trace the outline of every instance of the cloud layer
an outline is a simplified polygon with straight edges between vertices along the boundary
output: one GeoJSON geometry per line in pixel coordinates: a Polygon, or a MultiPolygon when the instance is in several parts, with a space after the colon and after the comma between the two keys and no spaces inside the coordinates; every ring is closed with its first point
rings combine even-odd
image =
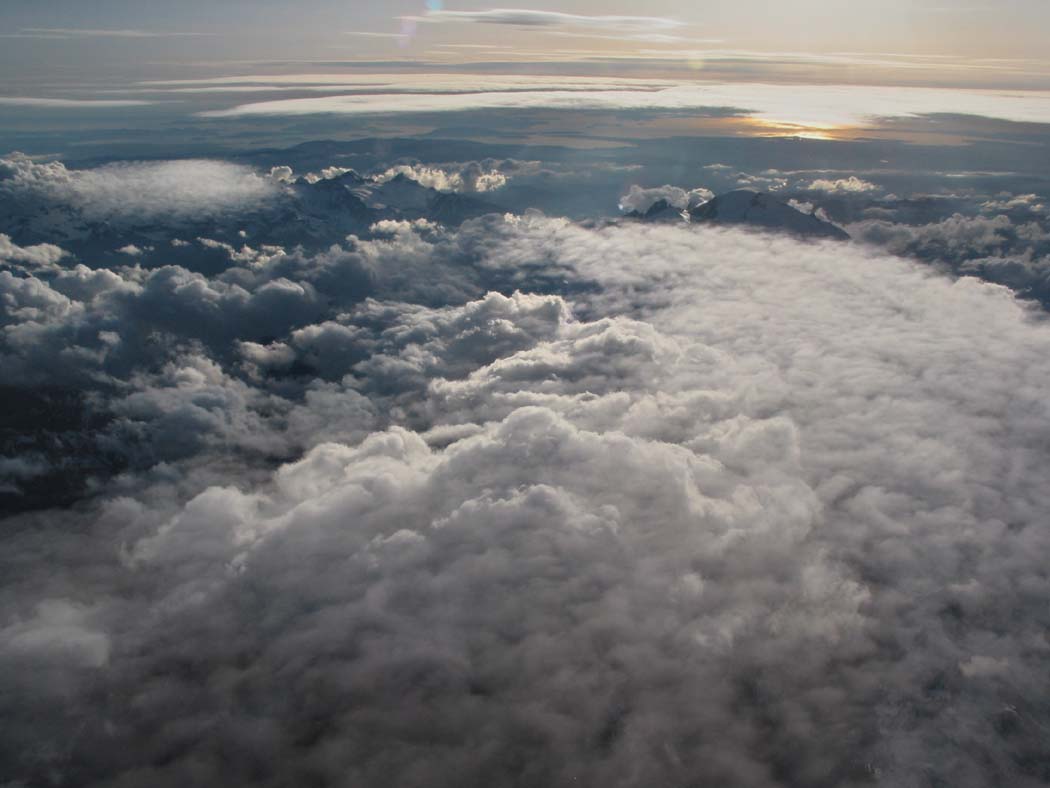
{"type": "Polygon", "coordinates": [[[196,160],[121,163],[83,170],[69,170],[61,161],[37,162],[27,157],[15,155],[0,160],[0,193],[21,201],[33,200],[73,207],[86,217],[94,221],[132,216],[145,220],[210,214],[259,205],[274,197],[277,191],[276,184],[248,168],[220,161],[196,160]]]}
{"type": "MultiPolygon", "coordinates": [[[[451,94],[421,90],[418,79],[408,91],[392,90],[385,94],[350,94],[256,102],[201,113],[207,117],[326,114],[391,114],[513,109],[636,110],[662,111],[736,108],[741,113],[769,122],[821,128],[862,125],[883,118],[938,114],[975,115],[1019,122],[1050,123],[1050,93],[1043,91],[1010,92],[990,90],[958,90],[910,87],[892,88],[839,85],[816,85],[784,86],[742,83],[720,84],[675,83],[625,88],[593,81],[590,88],[564,92],[549,84],[548,77],[530,78],[535,86],[510,92],[495,86],[486,90],[485,78],[462,76],[465,93],[451,94]]],[[[575,80],[584,87],[592,78],[580,77],[575,80]]]]}
{"type": "Polygon", "coordinates": [[[210,277],[174,268],[4,273],[5,348],[44,376],[81,364],[108,420],[94,434],[131,463],[78,511],[21,515],[5,528],[0,604],[4,759],[17,779],[82,785],[359,783],[644,785],[696,783],[757,786],[927,785],[932,777],[959,786],[1042,784],[1047,664],[1043,528],[1050,501],[1041,473],[1047,459],[1048,326],[1002,288],[970,279],[950,280],[912,263],[851,245],[684,226],[582,225],[532,214],[482,217],[450,230],[425,221],[391,222],[322,255],[275,254],[210,277]],[[128,351],[164,327],[168,359],[128,351]],[[337,284],[350,270],[369,273],[357,290],[337,284]]]}

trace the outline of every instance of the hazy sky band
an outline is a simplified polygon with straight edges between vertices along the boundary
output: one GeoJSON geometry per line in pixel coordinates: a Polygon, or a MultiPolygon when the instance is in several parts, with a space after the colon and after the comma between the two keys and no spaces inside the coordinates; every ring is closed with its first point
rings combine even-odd
{"type": "Polygon", "coordinates": [[[855,126],[877,118],[927,114],[953,114],[978,115],[1019,122],[1050,123],[1050,92],[1013,93],[924,89],[859,89],[847,86],[812,86],[787,90],[782,87],[757,84],[686,85],[657,89],[561,90],[557,85],[541,83],[537,91],[504,91],[440,94],[398,94],[350,95],[292,99],[244,104],[229,109],[206,113],[211,117],[230,117],[256,115],[411,113],[507,109],[698,110],[708,108],[736,107],[763,120],[818,126],[855,126]]]}
{"type": "Polygon", "coordinates": [[[86,6],[69,0],[43,4],[7,4],[0,11],[0,66],[10,82],[56,86],[56,78],[106,79],[133,69],[160,77],[217,68],[230,61],[318,60],[397,61],[426,69],[436,62],[466,67],[481,61],[513,62],[519,69],[548,71],[554,62],[576,71],[589,66],[642,76],[704,72],[712,78],[813,82],[909,84],[1030,88],[1050,88],[1044,33],[1050,26],[1050,6],[1040,0],[1006,0],[997,4],[939,5],[933,0],[892,0],[867,6],[836,0],[756,1],[745,5],[721,0],[700,4],[660,1],[647,4],[642,14],[637,4],[588,0],[534,7],[431,3],[425,8],[415,0],[399,0],[384,4],[319,0],[294,6],[272,0],[251,4],[251,14],[244,14],[241,4],[216,4],[192,0],[172,6],[116,0],[86,6]]]}

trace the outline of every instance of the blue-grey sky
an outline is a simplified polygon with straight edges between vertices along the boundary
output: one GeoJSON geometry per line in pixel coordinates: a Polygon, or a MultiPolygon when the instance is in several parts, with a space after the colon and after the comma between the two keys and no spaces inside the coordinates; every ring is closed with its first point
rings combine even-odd
{"type": "Polygon", "coordinates": [[[1045,61],[1045,31],[1050,28],[1050,5],[1042,0],[948,3],[943,0],[892,0],[863,4],[841,0],[713,0],[701,4],[658,0],[644,4],[616,1],[491,3],[400,0],[385,3],[311,0],[307,2],[187,0],[178,4],[121,0],[33,2],[10,0],[0,7],[0,65],[11,82],[100,77],[137,69],[151,76],[179,65],[221,61],[289,59],[298,60],[389,59],[445,63],[508,60],[523,64],[585,61],[614,56],[653,72],[693,68],[714,58],[738,75],[763,74],[805,81],[865,81],[1007,87],[1049,87],[1050,79],[1045,61]],[[800,63],[807,56],[834,56],[835,60],[800,63]]]}
{"type": "MultiPolygon", "coordinates": [[[[884,134],[887,119],[981,115],[1008,124],[1050,124],[1050,60],[1044,54],[1043,32],[1050,28],[1050,4],[1037,0],[945,4],[942,0],[890,0],[862,5],[844,0],[713,0],[703,3],[670,2],[468,2],[464,0],[393,0],[387,3],[325,0],[152,3],[121,0],[32,2],[13,0],[0,5],[1,143],[26,150],[65,149],[77,136],[97,128],[96,141],[154,134],[163,127],[185,140],[191,126],[203,141],[241,133],[239,123],[274,130],[276,117],[316,134],[318,117],[336,118],[340,133],[424,133],[435,130],[434,118],[481,110],[488,121],[522,112],[595,111],[616,118],[616,134],[623,133],[625,112],[663,118],[663,133],[721,133],[846,138],[884,134]]],[[[958,129],[909,121],[892,132],[900,138],[959,142],[969,135],[958,129]]]]}

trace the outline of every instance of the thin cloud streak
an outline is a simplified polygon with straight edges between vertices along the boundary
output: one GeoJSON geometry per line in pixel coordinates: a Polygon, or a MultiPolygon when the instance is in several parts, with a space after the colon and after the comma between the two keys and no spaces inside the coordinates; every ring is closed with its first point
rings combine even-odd
{"type": "Polygon", "coordinates": [[[0,106],[17,106],[43,108],[55,108],[70,109],[113,108],[151,105],[157,103],[152,101],[138,100],[118,100],[72,99],[29,97],[0,97],[0,106]]]}
{"type": "MultiPolygon", "coordinates": [[[[593,84],[593,89],[586,91],[587,78],[578,78],[572,86],[554,87],[549,79],[538,79],[533,91],[523,82],[515,84],[515,90],[488,88],[474,80],[462,80],[462,88],[481,89],[473,93],[402,92],[289,99],[245,104],[227,109],[200,113],[205,117],[229,117],[328,114],[382,114],[531,109],[681,111],[736,108],[739,114],[770,122],[820,128],[849,127],[872,123],[880,118],[942,114],[973,115],[1018,122],[1050,123],[1050,91],[1011,92],[984,90],[958,90],[927,88],[863,88],[847,85],[793,86],[789,89],[774,85],[738,83],[660,86],[593,84]]],[[[454,87],[455,79],[446,75],[447,87],[454,87]]]]}
{"type": "Polygon", "coordinates": [[[4,38],[61,39],[90,38],[112,38],[135,39],[178,37],[214,36],[214,33],[176,32],[151,31],[131,29],[95,29],[73,28],[23,28],[17,33],[0,35],[4,38]]]}
{"type": "Polygon", "coordinates": [[[622,30],[668,30],[683,27],[684,23],[674,19],[659,17],[608,15],[594,16],[525,9],[497,9],[476,11],[428,11],[425,15],[405,17],[414,21],[430,23],[473,23],[527,27],[569,27],[622,30]]]}

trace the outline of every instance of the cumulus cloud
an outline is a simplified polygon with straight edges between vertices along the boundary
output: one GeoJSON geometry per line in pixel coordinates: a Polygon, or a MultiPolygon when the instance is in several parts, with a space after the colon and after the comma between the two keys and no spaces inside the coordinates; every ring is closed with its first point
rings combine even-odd
{"type": "MultiPolygon", "coordinates": [[[[92,270],[81,264],[46,279],[0,271],[0,292],[7,308],[0,322],[5,330],[0,354],[15,380],[25,385],[48,380],[65,383],[106,380],[109,375],[126,375],[130,368],[146,363],[163,363],[168,355],[191,343],[202,343],[218,356],[232,352],[235,339],[253,339],[282,334],[299,325],[307,324],[323,315],[325,308],[316,288],[307,280],[293,281],[281,275],[259,276],[246,287],[233,279],[209,278],[174,265],[147,271],[132,269],[118,273],[107,269],[92,270]]],[[[336,279],[345,289],[346,304],[365,297],[367,278],[359,273],[347,274],[336,279]],[[364,289],[352,289],[356,280],[364,289]]]]}
{"type": "Polygon", "coordinates": [[[294,174],[292,168],[285,165],[271,167],[269,177],[273,180],[285,183],[290,182],[294,180],[294,174]]]}
{"type": "Polygon", "coordinates": [[[684,210],[695,207],[713,198],[715,194],[708,189],[701,187],[688,190],[670,185],[665,185],[653,188],[645,188],[633,183],[627,193],[621,196],[618,203],[620,210],[624,212],[638,212],[643,213],[658,201],[662,200],[667,202],[670,206],[684,210]]]}
{"type": "Polygon", "coordinates": [[[880,191],[882,187],[854,176],[850,176],[846,178],[834,179],[817,179],[802,188],[812,191],[820,191],[835,194],[859,194],[880,191]]]}
{"type": "Polygon", "coordinates": [[[853,237],[876,243],[896,253],[909,254],[954,263],[990,254],[1024,250],[1035,244],[1050,242],[1050,231],[1037,222],[1015,222],[1006,214],[969,216],[956,213],[940,221],[921,225],[903,224],[881,219],[868,220],[849,225],[848,229],[853,237]]]}
{"type": "Polygon", "coordinates": [[[1019,211],[1035,213],[1046,213],[1048,209],[1045,200],[1039,196],[1031,193],[1016,195],[1004,193],[999,195],[994,199],[983,202],[980,206],[983,211],[996,213],[1000,212],[1019,211]]]}
{"type": "Polygon", "coordinates": [[[331,180],[350,173],[357,173],[351,168],[334,166],[323,168],[320,172],[307,173],[302,177],[309,183],[316,183],[325,180],[331,180]]]}
{"type": "Polygon", "coordinates": [[[484,169],[484,165],[472,161],[456,170],[416,164],[412,165],[406,164],[398,165],[388,168],[374,177],[375,182],[382,184],[390,181],[399,175],[407,177],[424,186],[444,192],[485,192],[499,189],[507,183],[508,177],[497,168],[484,169]]]}
{"type": "Polygon", "coordinates": [[[12,242],[11,237],[0,232],[0,262],[11,262],[27,264],[34,267],[45,268],[53,267],[60,260],[66,256],[66,252],[58,246],[53,244],[39,244],[22,247],[12,242]]]}
{"type": "Polygon", "coordinates": [[[451,230],[426,221],[390,221],[323,254],[276,253],[209,276],[180,269],[95,271],[81,267],[43,278],[2,272],[6,343],[17,342],[25,365],[82,347],[98,354],[103,330],[114,354],[163,330],[176,351],[158,362],[106,367],[109,380],[93,389],[111,415],[102,437],[130,454],[129,469],[75,511],[21,516],[5,528],[0,597],[0,756],[22,782],[279,784],[348,781],[361,784],[860,785],[877,778],[892,785],[1036,785],[1048,726],[1044,523],[1050,502],[1043,476],[1049,442],[1047,326],[1002,288],[969,278],[953,279],[864,247],[685,225],[581,224],[534,214],[483,217],[451,230]],[[329,302],[363,271],[372,289],[329,302]]]}

